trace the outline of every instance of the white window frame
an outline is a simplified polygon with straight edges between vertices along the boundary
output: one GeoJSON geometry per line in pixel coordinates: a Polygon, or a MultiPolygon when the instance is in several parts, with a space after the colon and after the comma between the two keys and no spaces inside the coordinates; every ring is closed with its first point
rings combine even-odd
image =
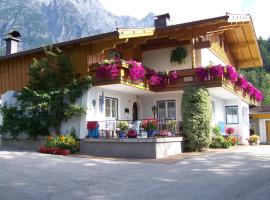
{"type": "Polygon", "coordinates": [[[104,108],[105,106],[104,112],[105,118],[113,119],[117,119],[118,117],[118,100],[117,98],[109,97],[105,97],[104,100],[104,108]],[[106,113],[107,107],[107,100],[109,100],[109,116],[105,114],[108,114],[106,113]],[[113,115],[113,109],[112,105],[114,100],[115,102],[115,111],[116,113],[114,117],[113,115]]]}
{"type": "Polygon", "coordinates": [[[157,103],[157,115],[158,119],[161,119],[159,115],[159,109],[160,111],[159,104],[160,103],[164,102],[165,104],[165,119],[169,119],[176,120],[176,100],[158,100],[157,103]],[[169,112],[168,108],[168,104],[169,102],[173,102],[174,104],[174,116],[175,114],[174,118],[169,118],[168,115],[168,110],[169,112]]]}
{"type": "Polygon", "coordinates": [[[230,106],[226,106],[225,108],[226,120],[226,124],[239,124],[239,110],[237,105],[234,105],[230,106]],[[234,121],[228,121],[228,110],[226,110],[230,108],[236,108],[237,110],[237,114],[235,119],[237,120],[234,121]]]}

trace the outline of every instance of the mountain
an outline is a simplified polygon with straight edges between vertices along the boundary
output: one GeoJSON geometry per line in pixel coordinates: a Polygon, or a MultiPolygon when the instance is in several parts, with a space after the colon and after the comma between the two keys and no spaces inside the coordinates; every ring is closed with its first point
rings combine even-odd
{"type": "MultiPolygon", "coordinates": [[[[21,49],[27,49],[32,48],[46,44],[50,44],[87,36],[115,30],[118,27],[153,27],[154,13],[150,13],[142,19],[140,20],[130,16],[117,16],[108,11],[98,0],[19,0],[0,0],[0,34],[8,32],[11,30],[18,30],[22,35],[22,40],[21,49]]],[[[1,46],[4,47],[4,41],[1,39],[1,46]]]]}

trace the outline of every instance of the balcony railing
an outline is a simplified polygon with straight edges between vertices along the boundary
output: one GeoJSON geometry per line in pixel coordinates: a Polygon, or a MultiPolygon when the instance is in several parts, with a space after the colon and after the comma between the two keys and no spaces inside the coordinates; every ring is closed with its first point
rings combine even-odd
{"type": "MultiPolygon", "coordinates": [[[[125,131],[127,134],[128,130],[132,129],[136,131],[138,137],[142,136],[142,132],[148,132],[142,126],[142,122],[146,120],[139,120],[135,121],[129,120],[106,120],[104,121],[97,121],[99,129],[99,137],[104,138],[115,138],[119,137],[119,134],[120,130],[117,126],[119,122],[126,122],[128,125],[128,129],[125,131]]],[[[173,120],[165,119],[161,119],[163,120],[157,120],[157,125],[155,130],[154,131],[156,136],[160,136],[160,133],[165,130],[170,132],[172,135],[170,136],[178,136],[182,135],[182,122],[173,120]]]]}
{"type": "Polygon", "coordinates": [[[118,62],[119,70],[118,76],[113,79],[107,78],[103,78],[101,79],[95,78],[100,65],[100,64],[96,63],[90,66],[90,72],[92,76],[93,76],[95,80],[93,85],[97,86],[102,85],[118,84],[122,84],[131,86],[146,90],[149,90],[155,92],[160,92],[173,91],[182,90],[188,86],[203,86],[208,88],[213,87],[223,87],[244,99],[251,104],[255,105],[259,105],[259,102],[252,98],[251,98],[236,87],[236,85],[229,81],[224,77],[218,78],[214,78],[209,76],[203,81],[199,78],[196,72],[196,68],[179,70],[175,70],[178,75],[178,79],[172,83],[168,80],[166,84],[156,85],[151,85],[149,81],[149,77],[146,73],[146,77],[142,80],[138,81],[134,81],[130,79],[129,74],[129,68],[127,62],[123,61],[118,62]]]}

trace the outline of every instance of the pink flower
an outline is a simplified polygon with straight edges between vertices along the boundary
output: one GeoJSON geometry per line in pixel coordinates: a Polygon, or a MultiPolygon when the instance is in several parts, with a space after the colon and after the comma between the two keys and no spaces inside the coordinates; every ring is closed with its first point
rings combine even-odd
{"type": "Polygon", "coordinates": [[[226,68],[226,76],[230,81],[234,83],[235,82],[237,81],[238,75],[238,74],[233,66],[229,66],[229,64],[226,68]]]}
{"type": "Polygon", "coordinates": [[[239,75],[237,80],[236,85],[241,88],[245,91],[247,89],[248,85],[248,83],[246,79],[241,75],[239,75]]]}
{"type": "Polygon", "coordinates": [[[211,78],[222,78],[224,74],[224,67],[221,65],[217,65],[215,66],[209,67],[209,70],[211,78]]]}
{"type": "Polygon", "coordinates": [[[235,130],[234,128],[230,127],[228,127],[225,132],[228,134],[233,134],[235,130]]]}
{"type": "Polygon", "coordinates": [[[142,64],[141,63],[136,61],[131,60],[129,61],[128,62],[130,69],[129,74],[131,79],[134,80],[142,80],[145,76],[145,70],[142,64]]]}
{"type": "Polygon", "coordinates": [[[162,84],[162,80],[163,81],[161,76],[157,74],[156,75],[152,75],[149,80],[149,84],[153,86],[156,86],[162,84]]]}
{"type": "Polygon", "coordinates": [[[207,68],[199,67],[200,68],[196,68],[196,74],[199,78],[201,81],[206,81],[208,78],[208,69],[207,68]]]}
{"type": "Polygon", "coordinates": [[[98,69],[96,73],[96,78],[99,79],[103,79],[108,78],[112,80],[116,79],[119,75],[119,71],[120,71],[118,66],[115,64],[102,64],[98,69]]]}
{"type": "Polygon", "coordinates": [[[179,78],[179,77],[178,73],[174,70],[175,71],[170,71],[169,74],[169,78],[168,76],[170,83],[175,83],[179,78]]]}

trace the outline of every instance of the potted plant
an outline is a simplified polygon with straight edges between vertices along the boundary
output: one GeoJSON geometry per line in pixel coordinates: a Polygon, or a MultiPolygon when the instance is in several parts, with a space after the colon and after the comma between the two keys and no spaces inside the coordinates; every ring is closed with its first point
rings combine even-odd
{"type": "Polygon", "coordinates": [[[235,130],[234,128],[230,127],[228,127],[225,132],[229,135],[230,135],[234,134],[235,130]]]}
{"type": "Polygon", "coordinates": [[[248,140],[249,142],[249,144],[255,146],[253,145],[258,145],[260,142],[260,137],[259,136],[254,134],[255,135],[251,135],[248,140]]]}
{"type": "Polygon", "coordinates": [[[151,118],[150,119],[144,120],[142,123],[142,127],[146,132],[147,130],[147,134],[149,138],[150,137],[154,136],[157,129],[158,122],[157,119],[151,118]]]}
{"type": "Polygon", "coordinates": [[[127,136],[129,137],[127,138],[136,138],[137,137],[137,133],[136,130],[132,129],[129,129],[128,132],[127,136]]]}
{"type": "Polygon", "coordinates": [[[126,131],[125,133],[126,130],[127,132],[128,126],[128,122],[124,121],[120,121],[117,123],[117,127],[119,130],[119,138],[125,138],[126,131]]]}
{"type": "Polygon", "coordinates": [[[172,132],[168,130],[165,130],[161,131],[158,135],[158,136],[163,137],[168,137],[172,136],[172,132]]]}
{"type": "Polygon", "coordinates": [[[176,134],[176,120],[171,120],[167,121],[167,128],[171,133],[176,134]]]}

